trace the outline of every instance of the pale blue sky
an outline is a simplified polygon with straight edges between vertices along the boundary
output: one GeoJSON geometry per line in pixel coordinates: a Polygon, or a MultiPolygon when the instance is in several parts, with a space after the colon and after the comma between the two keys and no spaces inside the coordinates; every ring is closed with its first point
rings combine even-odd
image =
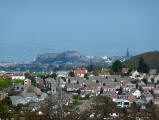
{"type": "Polygon", "coordinates": [[[26,61],[31,60],[39,54],[50,52],[62,52],[68,50],[75,50],[79,51],[82,55],[98,56],[111,55],[125,55],[126,50],[127,46],[133,55],[148,51],[159,50],[158,46],[159,44],[159,0],[55,0],[0,0],[0,49],[1,47],[0,56],[0,61],[4,60],[11,61],[26,61]]]}

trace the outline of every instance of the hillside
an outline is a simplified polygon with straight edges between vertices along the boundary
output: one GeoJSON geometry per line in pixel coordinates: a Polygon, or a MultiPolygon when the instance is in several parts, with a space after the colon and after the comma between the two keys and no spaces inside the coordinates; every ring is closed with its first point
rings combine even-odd
{"type": "Polygon", "coordinates": [[[128,60],[123,63],[123,65],[130,67],[131,66],[137,67],[138,66],[138,62],[141,57],[142,57],[149,66],[151,68],[159,68],[159,52],[157,51],[152,51],[154,52],[149,52],[145,53],[135,56],[128,60]]]}

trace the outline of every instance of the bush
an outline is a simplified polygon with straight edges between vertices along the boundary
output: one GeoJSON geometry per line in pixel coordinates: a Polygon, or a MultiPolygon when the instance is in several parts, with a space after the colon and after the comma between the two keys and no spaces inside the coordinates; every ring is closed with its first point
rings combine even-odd
{"type": "Polygon", "coordinates": [[[41,88],[41,91],[47,93],[49,91],[47,89],[43,88],[41,88]]]}
{"type": "Polygon", "coordinates": [[[15,79],[11,81],[13,85],[13,83],[18,83],[23,84],[23,80],[17,79],[15,79]]]}
{"type": "Polygon", "coordinates": [[[74,101],[73,104],[76,105],[81,105],[82,103],[83,102],[74,101]]]}
{"type": "Polygon", "coordinates": [[[73,99],[84,100],[89,100],[90,98],[88,93],[85,97],[82,97],[78,95],[74,95],[73,98],[73,99]]]}
{"type": "Polygon", "coordinates": [[[0,88],[4,89],[2,88],[7,88],[10,87],[8,86],[12,84],[12,83],[10,79],[6,79],[0,78],[0,88]]]}
{"type": "Polygon", "coordinates": [[[2,100],[2,102],[3,104],[8,106],[11,105],[12,105],[12,101],[11,101],[10,97],[6,97],[6,98],[2,100]]]}

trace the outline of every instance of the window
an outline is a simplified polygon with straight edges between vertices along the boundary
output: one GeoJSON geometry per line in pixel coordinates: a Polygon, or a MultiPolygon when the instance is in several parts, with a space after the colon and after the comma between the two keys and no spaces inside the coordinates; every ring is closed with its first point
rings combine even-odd
{"type": "Polygon", "coordinates": [[[124,102],[124,105],[129,105],[129,102],[124,102]]]}

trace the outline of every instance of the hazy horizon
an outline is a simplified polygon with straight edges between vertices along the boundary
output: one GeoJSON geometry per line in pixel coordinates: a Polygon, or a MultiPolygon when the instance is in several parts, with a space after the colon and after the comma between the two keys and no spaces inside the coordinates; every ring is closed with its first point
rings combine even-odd
{"type": "Polygon", "coordinates": [[[49,53],[62,52],[70,50],[77,51],[82,55],[91,56],[124,56],[126,53],[126,49],[129,48],[130,54],[134,55],[150,51],[159,50],[158,46],[159,42],[159,33],[158,35],[159,27],[159,0],[132,0],[134,1],[126,0],[113,0],[109,1],[103,0],[98,1],[94,0],[79,0],[81,1],[69,0],[66,1],[62,0],[55,1],[49,0],[45,1],[41,0],[26,0],[28,1],[20,0],[0,0],[0,17],[1,15],[0,24],[0,49],[1,47],[0,56],[0,61],[13,61],[22,62],[29,61],[36,57],[38,54],[49,53]]]}

